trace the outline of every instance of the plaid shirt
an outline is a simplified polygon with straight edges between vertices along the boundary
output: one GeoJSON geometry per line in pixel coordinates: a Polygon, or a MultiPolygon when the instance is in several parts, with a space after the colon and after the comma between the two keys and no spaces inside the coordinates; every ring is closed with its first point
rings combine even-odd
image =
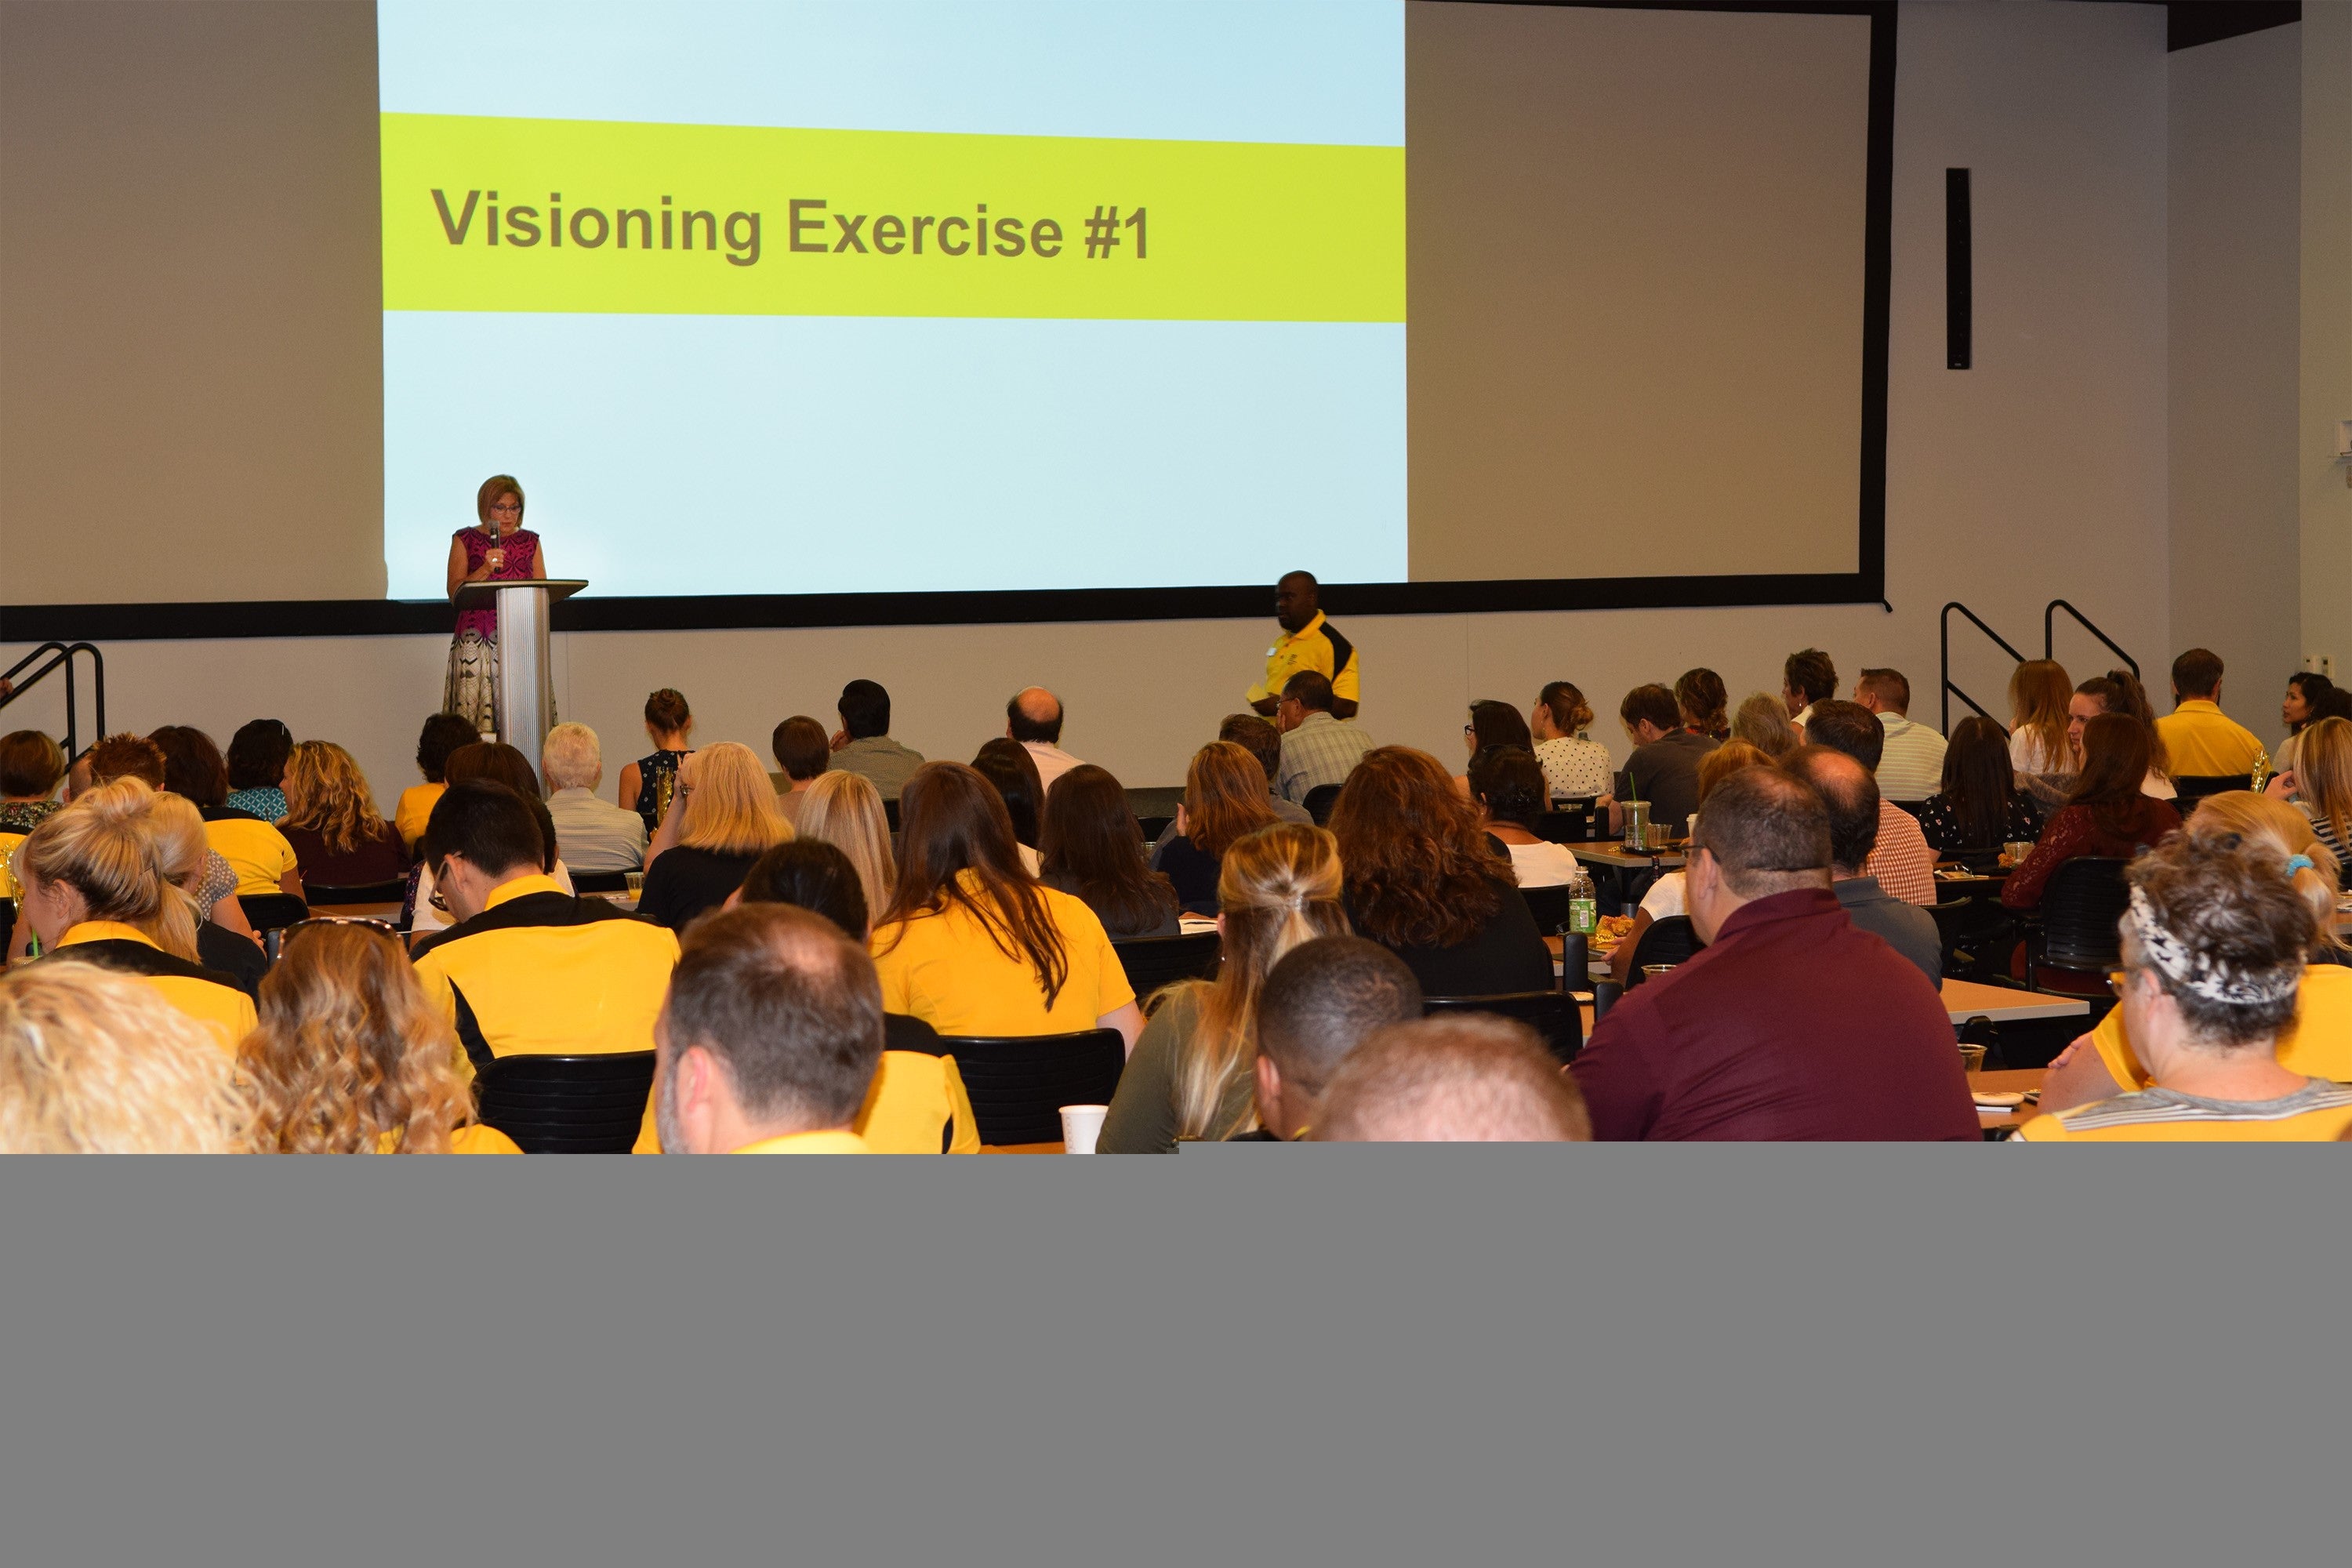
{"type": "Polygon", "coordinates": [[[1875,878],[1883,890],[1893,898],[1916,905],[1931,905],[1938,901],[1933,876],[1934,857],[1916,817],[1883,797],[1880,803],[1880,822],[1877,844],[1863,868],[1864,875],[1875,878]]]}
{"type": "Polygon", "coordinates": [[[1377,744],[1355,725],[1340,723],[1328,712],[1310,712],[1299,726],[1283,736],[1280,763],[1280,791],[1285,799],[1302,803],[1309,791],[1326,784],[1343,784],[1361,756],[1377,744]]]}

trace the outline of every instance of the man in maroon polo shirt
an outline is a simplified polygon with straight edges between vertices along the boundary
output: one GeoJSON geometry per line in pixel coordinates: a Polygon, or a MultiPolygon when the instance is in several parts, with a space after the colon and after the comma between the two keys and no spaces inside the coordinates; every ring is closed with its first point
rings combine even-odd
{"type": "Polygon", "coordinates": [[[1934,985],[1882,939],[1853,927],[1832,889],[1829,813],[1811,785],[1776,768],[1742,769],[1717,786],[1700,814],[1686,874],[1690,916],[1706,949],[1669,974],[1632,991],[1600,1025],[1571,1069],[1587,1102],[1597,1141],[1978,1140],[1979,1126],[1948,1017],[1934,985]]]}

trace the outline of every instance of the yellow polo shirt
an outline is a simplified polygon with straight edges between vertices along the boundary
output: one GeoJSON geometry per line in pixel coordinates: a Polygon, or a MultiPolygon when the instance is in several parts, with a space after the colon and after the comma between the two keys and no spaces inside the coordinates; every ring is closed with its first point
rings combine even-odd
{"type": "Polygon", "coordinates": [[[2173,713],[2157,718],[2154,726],[2166,749],[2168,770],[2173,777],[2249,775],[2263,748],[2256,735],[2224,714],[2213,700],[2192,698],[2179,702],[2173,713]]]}
{"type": "Polygon", "coordinates": [[[97,920],[75,924],[58,940],[57,952],[80,947],[90,950],[75,957],[142,977],[178,1011],[209,1027],[224,1048],[233,1054],[258,1023],[255,1004],[244,992],[195,963],[165,952],[152,936],[131,924],[97,920]]]}
{"type": "Polygon", "coordinates": [[[297,858],[290,844],[274,825],[256,818],[227,817],[205,820],[205,828],[209,847],[226,860],[237,878],[235,892],[240,896],[281,893],[283,875],[297,870],[297,858]]]}
{"type": "MultiPolygon", "coordinates": [[[[2333,964],[2308,965],[2299,986],[2294,1018],[2278,1038],[2277,1059],[2286,1070],[2316,1079],[2352,1082],[2352,968],[2333,964]]],[[[2111,1078],[2126,1092],[2147,1088],[2151,1079],[2129,1043],[2122,1006],[2112,1007],[2090,1037],[2111,1078]]]]}
{"type": "Polygon", "coordinates": [[[445,783],[425,783],[411,786],[404,791],[396,805],[394,826],[404,845],[413,851],[425,834],[432,809],[447,789],[445,783]]]}
{"type": "MultiPolygon", "coordinates": [[[[1097,915],[1078,898],[1042,886],[1037,889],[1060,935],[1067,959],[1067,976],[1050,1008],[1029,961],[1008,953],[972,913],[958,903],[885,926],[874,933],[873,949],[886,1011],[919,1016],[942,1036],[1020,1037],[1082,1032],[1136,999],[1121,963],[1097,915]]],[[[972,872],[961,873],[967,888],[978,886],[972,872]]]]}
{"type": "Polygon", "coordinates": [[[2314,1079],[2305,1089],[2278,1100],[2252,1103],[2211,1101],[2152,1089],[2036,1118],[2020,1127],[2012,1138],[2027,1142],[2332,1142],[2352,1128],[2352,1085],[2314,1079]]]}
{"type": "Polygon", "coordinates": [[[12,868],[12,859],[16,850],[29,835],[11,831],[0,833],[0,898],[14,900],[21,897],[21,891],[15,879],[12,868]]]}
{"type": "MultiPolygon", "coordinates": [[[[451,1130],[447,1152],[455,1154],[520,1154],[523,1152],[506,1133],[495,1128],[477,1123],[451,1130]]],[[[401,1133],[395,1130],[389,1130],[379,1135],[376,1152],[388,1154],[400,1152],[401,1133]]]]}
{"type": "MultiPolygon", "coordinates": [[[[853,1127],[872,1152],[913,1154],[978,1153],[982,1146],[968,1094],[953,1058],[911,1051],[885,1050],[853,1127]]],[[[634,1153],[662,1153],[653,1095],[649,1094],[634,1153]]]]}
{"type": "Polygon", "coordinates": [[[1298,633],[1282,633],[1268,651],[1264,680],[1250,689],[1245,698],[1253,704],[1278,695],[1292,676],[1307,670],[1322,674],[1332,681],[1334,697],[1350,701],[1360,700],[1360,653],[1349,640],[1332,628],[1320,610],[1298,633]]]}
{"type": "Polygon", "coordinates": [[[772,1153],[866,1153],[871,1152],[863,1139],[850,1130],[828,1130],[780,1136],[753,1142],[731,1152],[740,1154],[772,1153]]]}
{"type": "Polygon", "coordinates": [[[478,1068],[493,1057],[524,1054],[583,1055],[653,1049],[653,1027],[679,952],[675,934],[599,900],[572,898],[544,875],[531,874],[493,889],[484,912],[427,940],[416,952],[416,972],[433,1003],[452,1025],[478,1068]]]}

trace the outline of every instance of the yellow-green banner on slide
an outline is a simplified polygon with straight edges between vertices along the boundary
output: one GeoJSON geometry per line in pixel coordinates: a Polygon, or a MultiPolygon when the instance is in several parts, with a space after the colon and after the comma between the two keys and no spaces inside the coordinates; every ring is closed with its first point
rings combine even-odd
{"type": "Polygon", "coordinates": [[[382,118],[384,308],[388,310],[915,316],[1402,322],[1405,311],[1404,155],[1402,147],[1217,142],[581,121],[384,113],[382,118]]]}

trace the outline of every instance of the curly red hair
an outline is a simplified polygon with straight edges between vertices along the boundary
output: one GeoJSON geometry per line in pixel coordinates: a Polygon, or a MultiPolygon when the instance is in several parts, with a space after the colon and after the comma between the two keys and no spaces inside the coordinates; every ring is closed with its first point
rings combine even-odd
{"type": "Polygon", "coordinates": [[[1501,901],[1495,882],[1517,883],[1509,862],[1494,855],[1475,805],[1455,789],[1444,766],[1425,752],[1403,746],[1385,746],[1366,753],[1346,781],[1328,826],[1339,841],[1348,897],[1355,924],[1368,935],[1390,946],[1452,946],[1470,938],[1496,914],[1501,901]]]}

